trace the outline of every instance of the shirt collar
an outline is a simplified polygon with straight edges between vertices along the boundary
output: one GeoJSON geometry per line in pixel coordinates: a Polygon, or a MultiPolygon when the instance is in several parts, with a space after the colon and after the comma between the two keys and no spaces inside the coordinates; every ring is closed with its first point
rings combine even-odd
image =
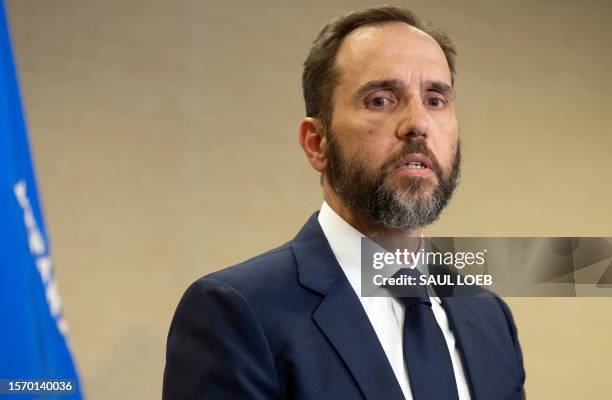
{"type": "MultiPolygon", "coordinates": [[[[319,212],[318,219],[320,225],[340,266],[356,293],[361,297],[361,239],[365,236],[353,227],[341,217],[324,201],[319,212]]],[[[417,267],[421,273],[428,275],[427,265],[417,267]]],[[[429,291],[431,297],[440,303],[440,299],[434,295],[432,297],[433,292],[429,291]]],[[[392,271],[389,276],[395,272],[392,271]]]]}
{"type": "Polygon", "coordinates": [[[364,236],[343,219],[324,201],[322,205],[318,216],[318,220],[334,254],[339,264],[354,290],[359,294],[361,293],[361,276],[360,272],[361,264],[361,240],[364,236]]]}

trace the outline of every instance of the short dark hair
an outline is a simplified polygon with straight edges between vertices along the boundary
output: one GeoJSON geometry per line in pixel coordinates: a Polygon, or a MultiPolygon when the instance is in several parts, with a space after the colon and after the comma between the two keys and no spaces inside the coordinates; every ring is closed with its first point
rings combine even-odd
{"type": "Polygon", "coordinates": [[[414,13],[404,8],[389,6],[385,6],[356,11],[338,18],[324,26],[315,40],[305,61],[302,77],[302,85],[307,117],[320,118],[325,128],[329,128],[333,111],[333,98],[334,90],[338,83],[339,75],[335,63],[338,50],[344,38],[357,28],[394,22],[402,22],[414,27],[430,35],[440,46],[444,53],[450,69],[452,82],[454,85],[456,49],[448,36],[444,33],[434,28],[429,24],[423,24],[414,13]]]}

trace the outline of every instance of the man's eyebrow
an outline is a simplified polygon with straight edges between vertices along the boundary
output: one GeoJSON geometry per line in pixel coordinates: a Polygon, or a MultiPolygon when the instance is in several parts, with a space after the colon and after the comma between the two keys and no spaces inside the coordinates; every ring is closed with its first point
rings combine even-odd
{"type": "Polygon", "coordinates": [[[400,88],[404,86],[403,81],[396,79],[386,79],[382,80],[376,80],[370,81],[360,86],[356,92],[354,96],[357,99],[359,99],[370,92],[378,90],[387,89],[391,89],[400,88]]]}
{"type": "Polygon", "coordinates": [[[450,85],[444,82],[440,81],[427,81],[425,85],[427,89],[427,90],[431,90],[439,93],[451,98],[454,97],[454,92],[455,94],[454,88],[450,85]]]}
{"type": "MultiPolygon", "coordinates": [[[[358,88],[354,96],[357,100],[369,93],[373,91],[387,89],[401,89],[404,85],[403,81],[398,79],[385,79],[381,80],[375,80],[367,82],[358,88]]],[[[454,88],[450,85],[441,81],[426,81],[424,87],[425,85],[426,90],[431,90],[452,98],[454,95],[454,88]]]]}

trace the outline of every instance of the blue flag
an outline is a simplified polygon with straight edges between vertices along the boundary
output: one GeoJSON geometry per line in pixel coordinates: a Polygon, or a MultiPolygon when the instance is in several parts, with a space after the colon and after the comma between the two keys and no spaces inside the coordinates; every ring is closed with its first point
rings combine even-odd
{"type": "MultiPolygon", "coordinates": [[[[79,384],[74,364],[68,348],[66,323],[63,316],[50,256],[49,244],[39,200],[19,92],[4,3],[0,0],[0,381],[0,399],[10,398],[27,399],[81,399],[79,384]],[[37,384],[39,390],[35,393],[9,392],[6,380],[24,381],[29,380],[71,380],[73,389],[71,394],[58,394],[48,393],[54,389],[60,389],[59,384],[54,387],[37,384]]],[[[26,384],[26,390],[35,391],[35,384],[26,384]]],[[[11,385],[13,390],[21,386],[11,385]]]]}

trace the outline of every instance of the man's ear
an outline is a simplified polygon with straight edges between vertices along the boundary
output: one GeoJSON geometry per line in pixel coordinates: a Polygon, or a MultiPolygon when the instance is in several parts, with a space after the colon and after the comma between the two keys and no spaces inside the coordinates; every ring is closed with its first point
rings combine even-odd
{"type": "Polygon", "coordinates": [[[315,118],[307,117],[301,121],[299,128],[299,141],[308,160],[314,169],[319,172],[325,172],[328,166],[327,155],[327,136],[324,131],[320,120],[315,118]]]}

